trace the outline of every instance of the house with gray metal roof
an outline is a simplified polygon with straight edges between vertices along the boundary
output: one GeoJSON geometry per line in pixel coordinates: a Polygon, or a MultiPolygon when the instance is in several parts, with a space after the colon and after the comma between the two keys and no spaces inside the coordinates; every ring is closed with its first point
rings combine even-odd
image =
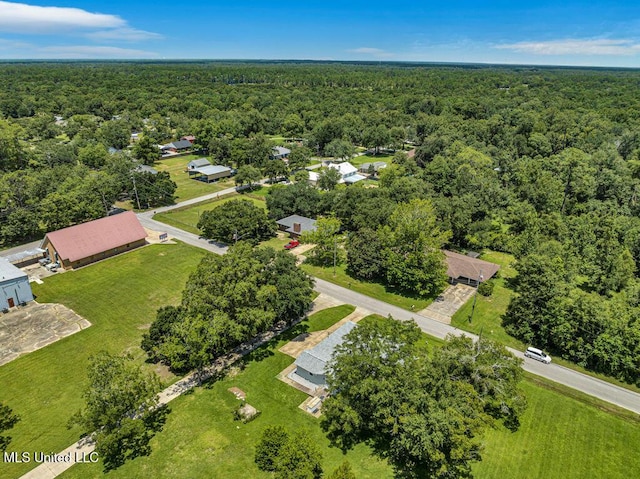
{"type": "Polygon", "coordinates": [[[34,299],[28,279],[28,275],[12,264],[4,258],[0,258],[0,310],[5,310],[34,299]]]}
{"type": "Polygon", "coordinates": [[[316,220],[298,215],[291,215],[277,221],[276,222],[280,230],[289,233],[291,238],[298,239],[302,233],[309,231],[315,231],[316,227],[316,220]]]}
{"type": "Polygon", "coordinates": [[[327,366],[331,359],[335,348],[343,342],[344,336],[357,327],[355,323],[348,321],[322,341],[312,348],[301,353],[294,362],[296,369],[289,376],[291,379],[300,383],[307,388],[327,388],[326,380],[327,366]]]}

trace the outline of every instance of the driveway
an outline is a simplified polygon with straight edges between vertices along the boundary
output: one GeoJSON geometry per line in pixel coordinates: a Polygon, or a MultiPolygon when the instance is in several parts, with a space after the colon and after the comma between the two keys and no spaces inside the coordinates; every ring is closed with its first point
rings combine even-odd
{"type": "Polygon", "coordinates": [[[426,308],[417,313],[429,317],[445,324],[450,324],[452,316],[475,294],[476,289],[470,286],[461,284],[457,284],[448,286],[440,297],[426,308]]]}

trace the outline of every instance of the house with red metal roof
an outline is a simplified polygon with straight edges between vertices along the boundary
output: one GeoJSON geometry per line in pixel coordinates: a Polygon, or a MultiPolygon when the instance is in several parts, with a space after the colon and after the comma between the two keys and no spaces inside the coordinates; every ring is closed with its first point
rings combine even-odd
{"type": "Polygon", "coordinates": [[[74,269],[145,245],[146,232],[140,223],[135,213],[129,211],[122,213],[47,233],[40,247],[53,262],[57,262],[66,270],[74,269]]]}

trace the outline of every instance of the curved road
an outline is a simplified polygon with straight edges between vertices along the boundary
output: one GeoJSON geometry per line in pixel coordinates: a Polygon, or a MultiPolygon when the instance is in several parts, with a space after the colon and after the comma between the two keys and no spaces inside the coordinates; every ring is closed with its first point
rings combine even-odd
{"type": "MultiPolygon", "coordinates": [[[[547,365],[529,358],[524,358],[523,352],[509,347],[512,353],[524,359],[523,368],[527,371],[559,383],[634,412],[640,415],[640,394],[598,379],[552,363],[547,365]]],[[[411,312],[320,279],[316,278],[316,291],[327,294],[346,303],[361,307],[384,316],[392,315],[395,319],[406,321],[413,319],[424,332],[442,339],[448,334],[465,335],[478,339],[473,334],[435,320],[426,316],[411,312]]],[[[150,212],[138,213],[139,221],[147,228],[158,231],[165,231],[174,237],[188,244],[205,249],[217,254],[225,254],[226,246],[210,242],[195,235],[152,219],[153,213],[171,210],[234,192],[236,188],[230,188],[214,194],[198,198],[150,212]]]]}

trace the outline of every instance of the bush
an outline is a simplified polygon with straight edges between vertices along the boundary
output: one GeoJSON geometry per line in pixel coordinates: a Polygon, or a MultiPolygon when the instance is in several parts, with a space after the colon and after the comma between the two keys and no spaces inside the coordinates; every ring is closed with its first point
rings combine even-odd
{"type": "Polygon", "coordinates": [[[495,284],[493,280],[489,280],[482,282],[478,287],[478,293],[483,296],[487,297],[492,295],[495,284]]]}

